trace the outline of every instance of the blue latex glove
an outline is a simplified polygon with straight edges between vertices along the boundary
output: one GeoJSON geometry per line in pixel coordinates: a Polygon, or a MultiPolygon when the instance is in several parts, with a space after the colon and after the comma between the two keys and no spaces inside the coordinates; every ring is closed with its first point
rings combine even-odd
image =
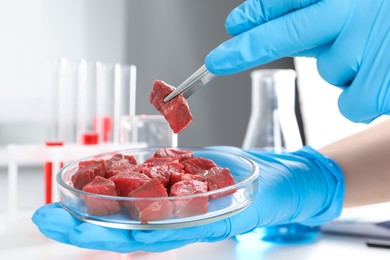
{"type": "Polygon", "coordinates": [[[344,193],[344,179],[341,169],[333,160],[326,158],[311,148],[306,147],[294,153],[278,154],[259,152],[249,152],[233,147],[215,147],[213,148],[240,154],[255,161],[260,167],[258,194],[252,204],[245,210],[229,218],[212,223],[194,227],[166,230],[149,231],[112,229],[81,222],[75,219],[56,203],[42,207],[36,211],[32,219],[44,235],[57,241],[85,248],[121,252],[147,251],[154,252],[165,251],[196,242],[213,242],[222,240],[229,237],[251,231],[260,226],[297,222],[309,225],[318,225],[337,217],[341,212],[344,193]]]}
{"type": "Polygon", "coordinates": [[[379,116],[390,113],[390,0],[294,0],[248,0],[228,14],[226,25],[227,32],[235,37],[225,42],[209,53],[205,60],[206,67],[215,75],[231,74],[255,67],[286,56],[307,56],[316,58],[319,73],[328,83],[340,87],[344,90],[340,96],[338,104],[341,113],[351,121],[368,123],[379,116]]]}

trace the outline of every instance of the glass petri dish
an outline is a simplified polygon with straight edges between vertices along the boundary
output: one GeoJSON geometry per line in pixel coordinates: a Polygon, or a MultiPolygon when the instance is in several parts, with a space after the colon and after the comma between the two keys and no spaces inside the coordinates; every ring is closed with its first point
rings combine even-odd
{"type": "Polygon", "coordinates": [[[145,147],[143,148],[135,148],[109,152],[88,157],[72,162],[60,170],[56,177],[60,202],[63,208],[75,217],[83,221],[111,228],[149,230],[178,228],[189,227],[214,222],[235,215],[248,207],[253,201],[257,193],[259,169],[256,163],[240,155],[206,148],[182,147],[145,147]],[[79,162],[93,160],[106,160],[116,154],[130,155],[135,157],[138,164],[142,164],[145,160],[153,156],[158,149],[171,148],[177,150],[191,150],[195,158],[200,157],[214,161],[218,166],[229,169],[235,183],[225,187],[206,192],[188,195],[161,197],[127,197],[102,195],[83,191],[75,188],[72,183],[72,177],[78,170],[79,166],[79,162]],[[194,208],[198,207],[200,203],[206,203],[207,211],[199,214],[195,210],[194,214],[186,216],[170,216],[164,219],[144,222],[132,217],[129,211],[129,205],[146,204],[154,203],[161,205],[171,205],[175,208],[191,203],[194,208]],[[95,204],[110,208],[111,207],[117,208],[113,214],[93,214],[88,206],[91,201],[95,204]]]}

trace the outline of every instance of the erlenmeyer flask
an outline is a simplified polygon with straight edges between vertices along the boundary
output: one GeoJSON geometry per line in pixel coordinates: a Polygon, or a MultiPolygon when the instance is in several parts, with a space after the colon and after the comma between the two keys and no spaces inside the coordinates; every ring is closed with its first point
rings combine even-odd
{"type": "Polygon", "coordinates": [[[252,97],[251,114],[247,130],[243,144],[243,148],[248,149],[264,149],[276,151],[287,150],[295,150],[302,147],[302,142],[297,121],[295,114],[295,81],[296,75],[295,71],[288,69],[270,69],[266,70],[256,70],[251,73],[252,87],[252,97]]]}
{"type": "MultiPolygon", "coordinates": [[[[296,72],[289,69],[268,69],[266,70],[256,70],[251,73],[252,87],[252,103],[251,114],[247,130],[243,144],[243,149],[255,149],[266,150],[276,152],[294,151],[299,149],[303,146],[295,111],[295,86],[296,72]]],[[[256,238],[264,241],[281,243],[312,242],[319,230],[315,227],[309,227],[293,223],[283,225],[271,226],[257,229],[250,234],[235,237],[239,241],[256,238]]]]}

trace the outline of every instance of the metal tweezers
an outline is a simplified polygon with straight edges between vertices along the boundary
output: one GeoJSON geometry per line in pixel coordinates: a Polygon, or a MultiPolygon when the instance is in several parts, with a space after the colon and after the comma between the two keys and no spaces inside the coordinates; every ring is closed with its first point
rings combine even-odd
{"type": "Polygon", "coordinates": [[[215,77],[215,75],[209,72],[205,66],[204,64],[202,67],[201,67],[187,79],[182,83],[172,92],[166,97],[165,96],[164,102],[168,102],[169,101],[175,97],[180,94],[183,94],[184,98],[186,98],[186,99],[198,90],[205,86],[208,83],[215,77]]]}

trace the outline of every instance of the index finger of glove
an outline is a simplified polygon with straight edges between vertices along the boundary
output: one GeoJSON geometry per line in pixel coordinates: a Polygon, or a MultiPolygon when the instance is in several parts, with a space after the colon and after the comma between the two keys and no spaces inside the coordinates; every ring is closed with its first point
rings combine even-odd
{"type": "Polygon", "coordinates": [[[321,0],[281,0],[277,1],[273,0],[247,0],[235,9],[228,15],[225,23],[225,27],[228,33],[232,35],[236,35],[251,29],[259,25],[281,16],[289,12],[306,7],[321,0]]]}
{"type": "Polygon", "coordinates": [[[216,75],[225,75],[237,73],[281,58],[328,44],[336,38],[343,26],[350,10],[352,0],[339,1],[322,1],[305,8],[287,14],[238,35],[220,45],[209,53],[205,59],[205,64],[209,71],[216,75]],[[333,17],[328,21],[328,17],[333,17]]]}

